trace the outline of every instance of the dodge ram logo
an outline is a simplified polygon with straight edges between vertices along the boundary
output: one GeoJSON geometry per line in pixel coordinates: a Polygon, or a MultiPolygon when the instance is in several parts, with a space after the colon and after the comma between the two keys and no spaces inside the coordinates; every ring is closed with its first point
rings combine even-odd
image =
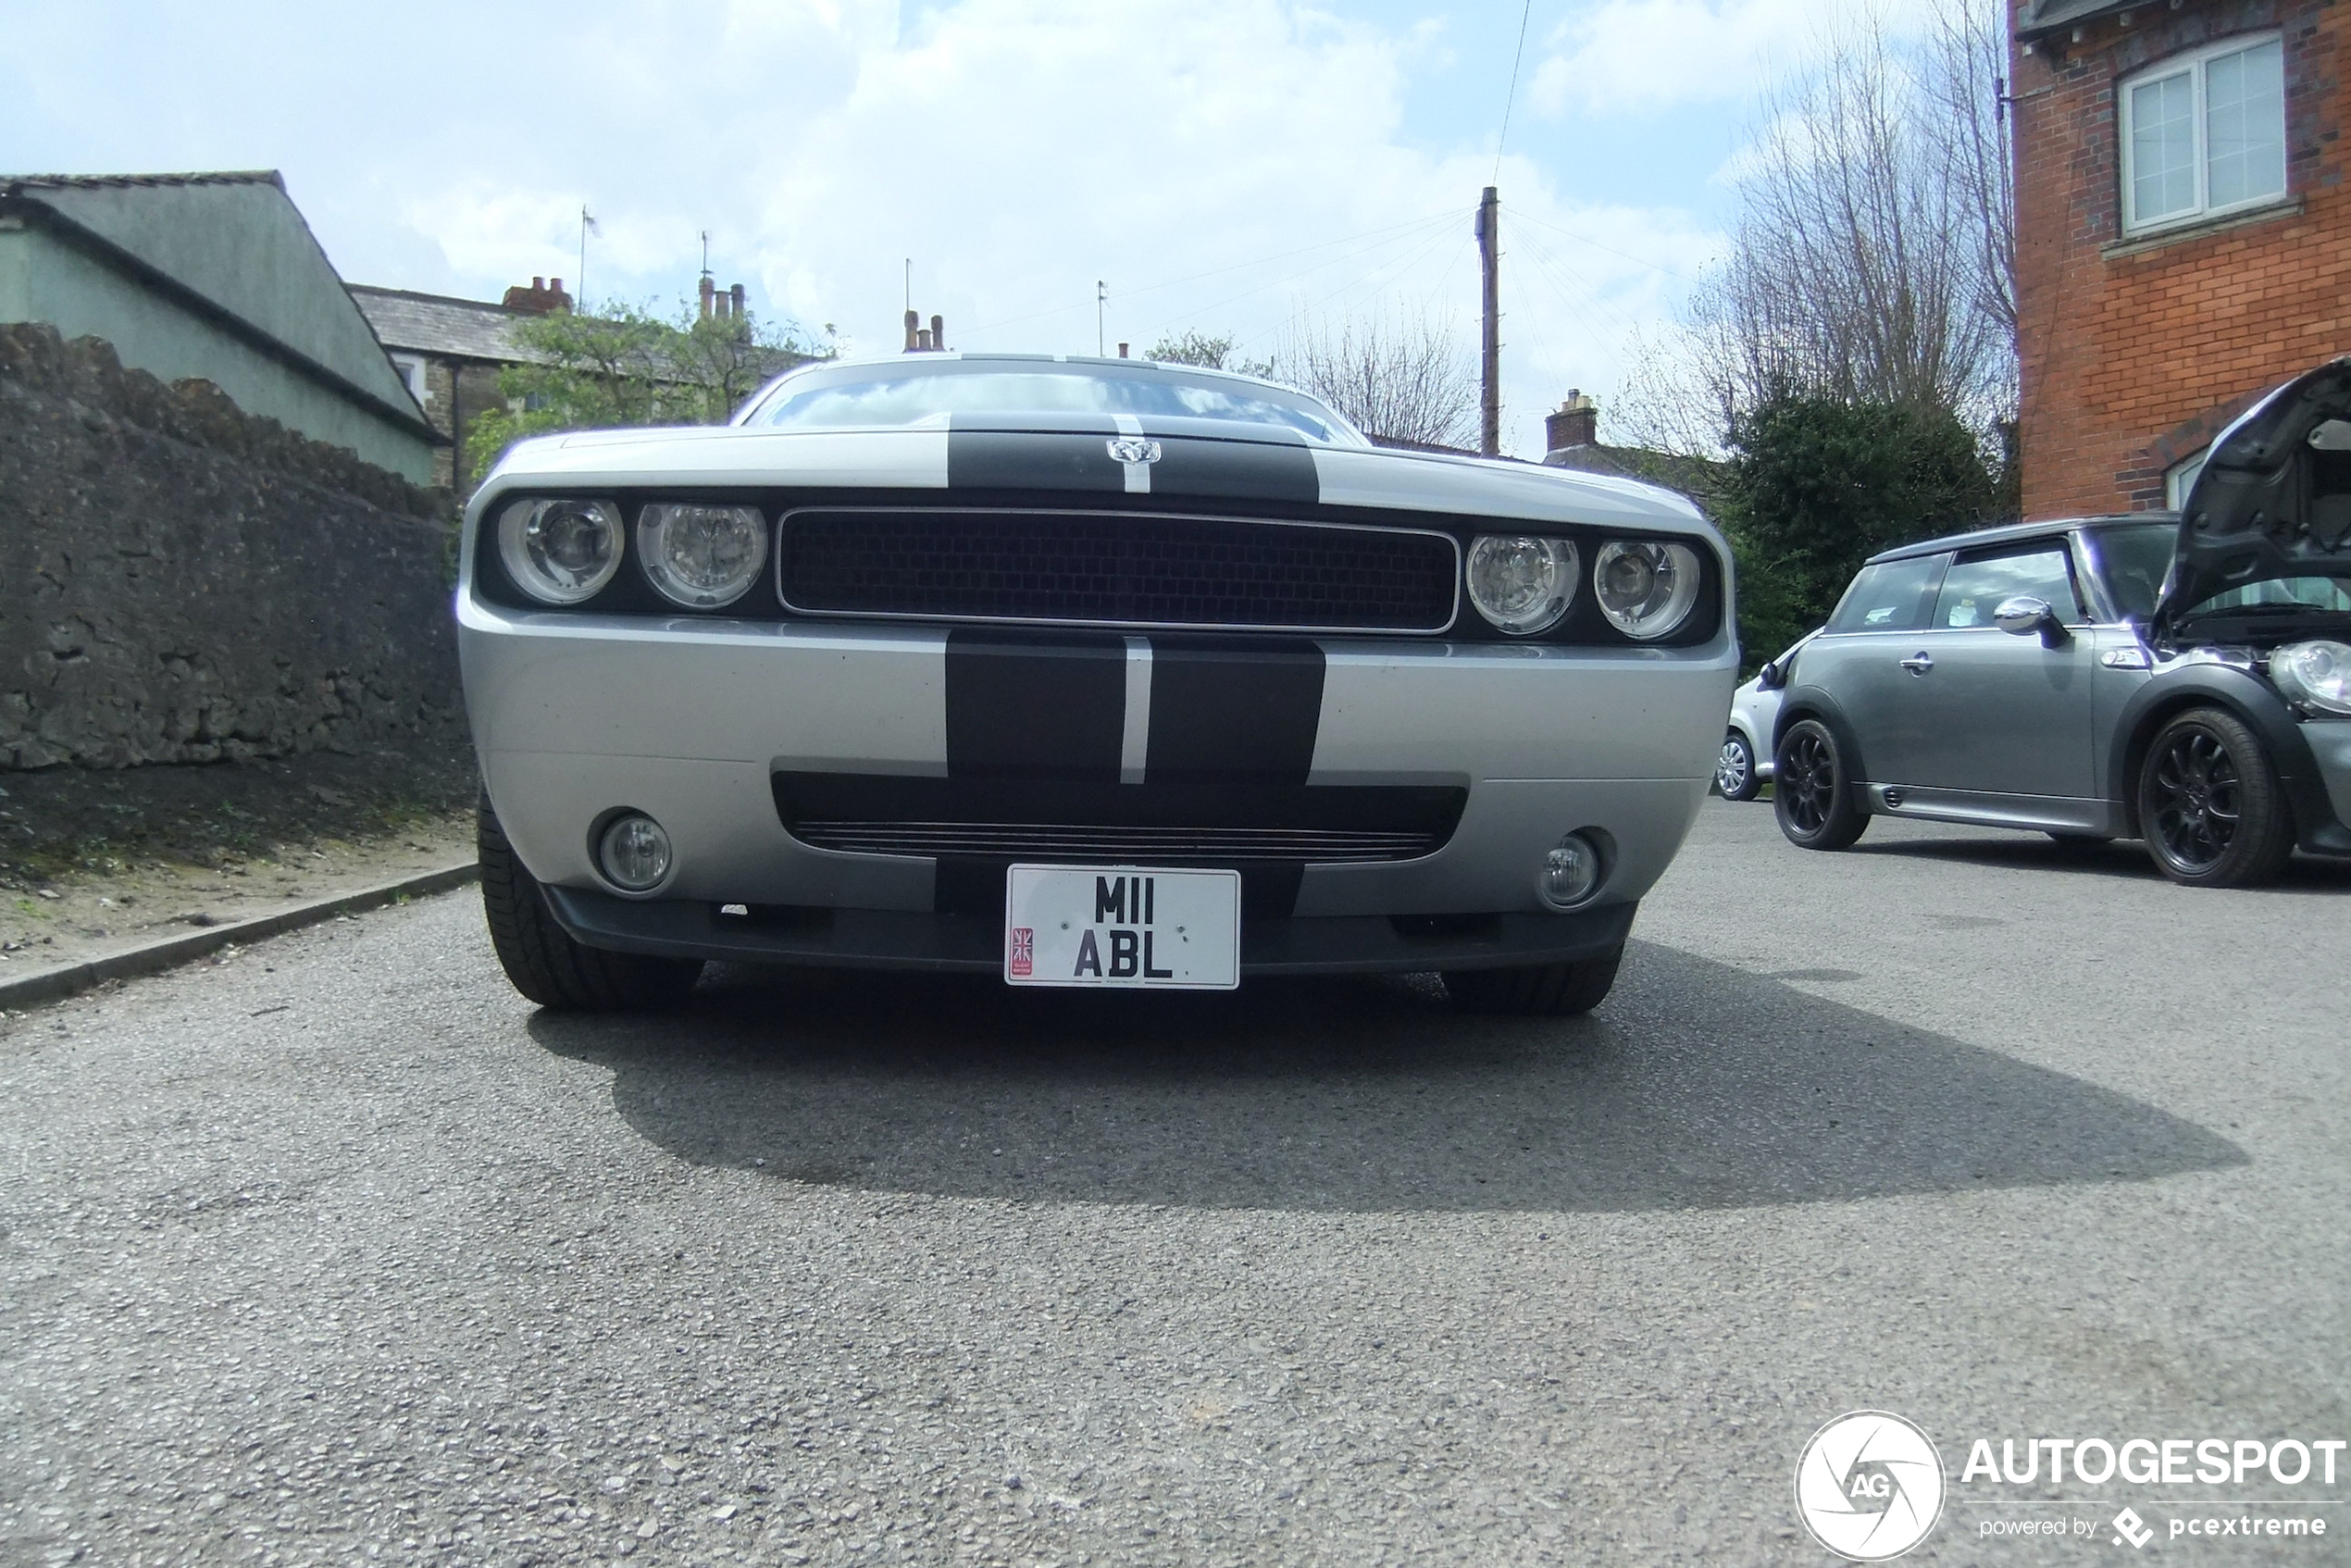
{"type": "Polygon", "coordinates": [[[1128,437],[1120,437],[1110,440],[1107,443],[1108,453],[1113,459],[1123,464],[1149,464],[1157,462],[1162,456],[1162,446],[1155,441],[1128,437]]]}

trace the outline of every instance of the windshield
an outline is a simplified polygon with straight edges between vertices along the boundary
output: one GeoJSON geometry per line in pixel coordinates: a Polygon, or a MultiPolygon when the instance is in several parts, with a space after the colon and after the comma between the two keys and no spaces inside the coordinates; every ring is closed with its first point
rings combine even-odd
{"type": "Polygon", "coordinates": [[[1317,444],[1351,447],[1365,444],[1342,420],[1313,400],[1278,389],[1140,364],[1126,367],[1035,362],[1017,365],[966,360],[936,362],[917,367],[892,363],[805,372],[778,385],[743,420],[751,426],[824,429],[911,426],[952,417],[1115,415],[1208,420],[1285,429],[1317,444]]]}

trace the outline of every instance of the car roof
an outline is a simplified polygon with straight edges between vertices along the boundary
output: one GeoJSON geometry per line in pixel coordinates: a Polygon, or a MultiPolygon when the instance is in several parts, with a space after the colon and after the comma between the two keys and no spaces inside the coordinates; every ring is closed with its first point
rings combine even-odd
{"type": "Polygon", "coordinates": [[[2145,511],[2136,513],[2005,523],[1900,545],[1872,555],[1865,565],[2012,542],[2051,538],[2088,526],[2103,524],[2153,523],[2177,526],[2180,515],[2166,511],[2145,511]]]}

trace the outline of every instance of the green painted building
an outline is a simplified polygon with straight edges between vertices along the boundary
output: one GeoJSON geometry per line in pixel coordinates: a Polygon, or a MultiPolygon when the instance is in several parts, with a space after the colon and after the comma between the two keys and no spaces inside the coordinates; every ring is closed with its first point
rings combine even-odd
{"type": "Polygon", "coordinates": [[[195,377],[216,383],[248,414],[266,417],[423,485],[434,481],[434,449],[448,440],[433,429],[274,172],[90,177],[0,177],[0,322],[48,322],[67,337],[93,336],[109,342],[121,362],[168,381],[195,377]]]}

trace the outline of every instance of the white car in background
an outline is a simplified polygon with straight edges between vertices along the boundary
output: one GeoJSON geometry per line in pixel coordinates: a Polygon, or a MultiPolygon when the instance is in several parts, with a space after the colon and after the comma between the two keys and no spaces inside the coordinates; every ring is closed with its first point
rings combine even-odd
{"type": "Polygon", "coordinates": [[[1734,691],[1729,722],[1720,753],[1714,783],[1717,790],[1727,800],[1741,802],[1752,800],[1772,774],[1775,728],[1789,670],[1797,653],[1819,633],[1815,630],[1797,641],[1734,691]]]}

